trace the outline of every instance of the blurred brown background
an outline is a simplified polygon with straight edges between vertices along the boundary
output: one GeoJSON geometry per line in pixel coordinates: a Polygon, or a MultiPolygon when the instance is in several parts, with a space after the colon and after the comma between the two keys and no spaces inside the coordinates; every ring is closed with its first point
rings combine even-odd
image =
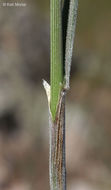
{"type": "MultiPolygon", "coordinates": [[[[0,2],[0,190],[49,190],[48,167],[48,112],[46,95],[42,85],[43,78],[49,82],[49,0],[35,0],[32,1],[26,0],[27,6],[24,8],[7,7],[3,8],[0,2]]],[[[111,42],[111,0],[104,1],[100,0],[85,0],[79,2],[77,26],[71,77],[71,88],[67,96],[66,121],[66,142],[67,164],[67,184],[68,190],[111,190],[111,42]]]]}

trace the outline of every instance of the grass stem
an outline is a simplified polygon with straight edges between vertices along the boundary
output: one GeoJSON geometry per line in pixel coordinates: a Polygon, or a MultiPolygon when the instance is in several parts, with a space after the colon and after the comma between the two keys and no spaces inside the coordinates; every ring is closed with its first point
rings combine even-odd
{"type": "Polygon", "coordinates": [[[63,81],[63,60],[62,43],[62,9],[62,5],[61,0],[50,0],[50,43],[51,61],[50,59],[51,65],[51,73],[50,77],[51,83],[51,97],[50,106],[53,120],[55,120],[55,119],[59,97],[63,81]]]}

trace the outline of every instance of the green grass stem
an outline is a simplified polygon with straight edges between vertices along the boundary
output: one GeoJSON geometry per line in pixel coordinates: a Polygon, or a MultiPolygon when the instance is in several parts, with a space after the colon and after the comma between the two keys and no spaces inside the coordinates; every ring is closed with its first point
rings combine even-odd
{"type": "Polygon", "coordinates": [[[50,47],[51,61],[50,59],[51,65],[51,72],[50,76],[51,86],[51,96],[50,107],[53,121],[54,120],[55,120],[57,108],[60,93],[63,81],[63,60],[62,36],[62,1],[60,0],[50,0],[50,47]]]}

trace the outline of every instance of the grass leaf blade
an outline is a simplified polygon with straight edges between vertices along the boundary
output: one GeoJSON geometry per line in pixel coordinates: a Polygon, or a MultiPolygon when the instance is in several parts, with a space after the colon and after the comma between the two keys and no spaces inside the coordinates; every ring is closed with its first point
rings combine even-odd
{"type": "Polygon", "coordinates": [[[78,4],[78,0],[70,0],[69,13],[68,20],[67,33],[66,40],[65,59],[65,89],[69,89],[70,71],[71,65],[72,56],[73,48],[75,34],[76,24],[77,14],[78,4]]]}

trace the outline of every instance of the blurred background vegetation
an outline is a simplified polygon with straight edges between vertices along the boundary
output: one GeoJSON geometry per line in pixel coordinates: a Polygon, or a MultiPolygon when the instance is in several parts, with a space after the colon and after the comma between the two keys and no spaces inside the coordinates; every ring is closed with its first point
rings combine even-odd
{"type": "MultiPolygon", "coordinates": [[[[23,8],[7,7],[3,8],[0,2],[0,16],[0,190],[49,190],[48,173],[48,112],[46,96],[42,84],[42,79],[49,81],[49,69],[50,65],[49,52],[49,1],[37,0],[23,0],[28,5],[23,8]]],[[[67,96],[66,121],[66,136],[67,168],[67,182],[68,190],[111,190],[111,42],[111,26],[110,22],[111,14],[111,0],[104,1],[96,0],[85,0],[79,2],[78,16],[71,75],[71,88],[67,96]]]]}

